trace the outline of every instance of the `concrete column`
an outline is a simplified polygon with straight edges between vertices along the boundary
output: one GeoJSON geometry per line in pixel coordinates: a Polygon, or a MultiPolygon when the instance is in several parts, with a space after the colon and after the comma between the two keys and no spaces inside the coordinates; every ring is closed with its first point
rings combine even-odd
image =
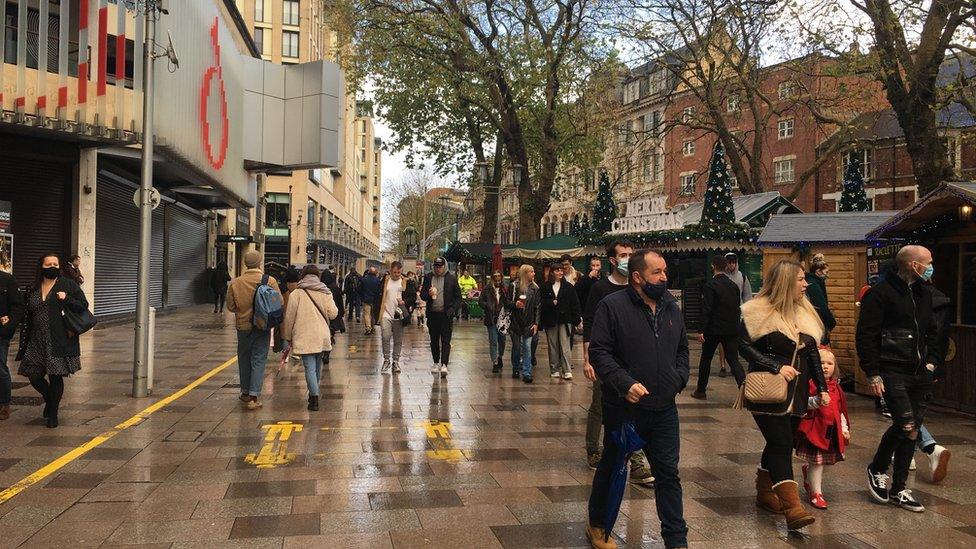
{"type": "Polygon", "coordinates": [[[81,256],[81,265],[80,269],[85,281],[82,287],[91,309],[95,308],[94,292],[95,284],[96,203],[97,189],[97,148],[83,148],[80,152],[72,193],[72,214],[70,251],[81,256]]]}

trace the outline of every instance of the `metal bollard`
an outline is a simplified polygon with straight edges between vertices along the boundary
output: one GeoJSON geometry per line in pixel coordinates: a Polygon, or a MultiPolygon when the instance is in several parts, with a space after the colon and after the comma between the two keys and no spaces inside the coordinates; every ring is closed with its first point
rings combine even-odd
{"type": "Polygon", "coordinates": [[[152,394],[154,383],[154,355],[155,345],[156,307],[149,307],[148,329],[147,376],[147,388],[148,394],[152,394]]]}

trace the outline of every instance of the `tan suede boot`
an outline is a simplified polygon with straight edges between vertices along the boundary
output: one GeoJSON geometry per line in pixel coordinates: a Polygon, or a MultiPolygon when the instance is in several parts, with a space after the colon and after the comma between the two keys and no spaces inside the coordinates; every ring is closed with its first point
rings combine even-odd
{"type": "Polygon", "coordinates": [[[786,517],[787,525],[790,530],[797,530],[815,522],[816,519],[805,509],[799,497],[797,484],[793,479],[780,482],[773,486],[773,490],[783,505],[783,513],[786,517]]]}
{"type": "Polygon", "coordinates": [[[612,536],[608,537],[607,538],[605,529],[592,526],[587,520],[586,536],[591,545],[592,549],[617,549],[618,545],[612,536]]]}
{"type": "Polygon", "coordinates": [[[756,473],[756,506],[773,514],[783,514],[782,505],[777,495],[773,492],[772,483],[769,472],[763,469],[759,468],[756,473]]]}

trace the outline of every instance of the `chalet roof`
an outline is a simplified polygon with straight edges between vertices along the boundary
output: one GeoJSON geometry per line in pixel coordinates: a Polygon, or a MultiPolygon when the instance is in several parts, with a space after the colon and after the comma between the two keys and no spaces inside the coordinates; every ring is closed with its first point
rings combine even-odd
{"type": "MultiPolygon", "coordinates": [[[[776,213],[799,213],[800,211],[793,203],[782,197],[778,191],[771,191],[762,193],[743,195],[733,197],[733,206],[736,216],[736,221],[742,223],[748,223],[757,217],[772,210],[776,213]]],[[[703,202],[697,202],[684,205],[682,212],[684,225],[696,224],[700,222],[703,208],[703,202]]]]}
{"type": "Polygon", "coordinates": [[[976,182],[952,182],[944,184],[927,194],[911,206],[899,212],[888,220],[881,221],[867,235],[871,239],[890,238],[908,238],[916,235],[918,230],[930,222],[955,211],[961,206],[966,205],[976,208],[976,182]]]}
{"type": "Polygon", "coordinates": [[[757,242],[760,246],[779,246],[805,243],[810,244],[859,244],[867,241],[869,232],[895,215],[896,211],[871,211],[867,212],[840,212],[781,215],[772,215],[757,242]]]}

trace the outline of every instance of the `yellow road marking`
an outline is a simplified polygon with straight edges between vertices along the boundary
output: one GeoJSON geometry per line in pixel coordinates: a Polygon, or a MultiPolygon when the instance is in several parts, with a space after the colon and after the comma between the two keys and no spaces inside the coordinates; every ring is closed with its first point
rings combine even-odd
{"type": "Polygon", "coordinates": [[[429,458],[454,462],[464,459],[462,451],[454,447],[450,431],[451,423],[433,420],[422,422],[418,425],[424,428],[427,436],[434,450],[429,450],[425,453],[429,458]]]}
{"type": "Polygon", "coordinates": [[[110,430],[97,436],[80,446],[54,460],[0,493],[0,504],[4,503],[28,488],[39,482],[108,440],[130,427],[140,424],[152,414],[184,396],[237,361],[235,356],[206,373],[186,386],[167,397],[149,406],[127,420],[117,425],[110,430]]]}
{"type": "Polygon", "coordinates": [[[369,430],[397,430],[404,429],[404,427],[323,427],[319,430],[325,431],[336,430],[354,430],[358,431],[369,430]]]}
{"type": "Polygon", "coordinates": [[[273,468],[279,465],[285,465],[292,462],[296,459],[296,454],[287,452],[287,442],[293,432],[301,432],[304,427],[300,424],[296,424],[289,421],[280,421],[275,424],[267,424],[260,428],[266,432],[262,448],[257,454],[251,453],[245,456],[245,462],[252,464],[259,468],[273,468]]]}

